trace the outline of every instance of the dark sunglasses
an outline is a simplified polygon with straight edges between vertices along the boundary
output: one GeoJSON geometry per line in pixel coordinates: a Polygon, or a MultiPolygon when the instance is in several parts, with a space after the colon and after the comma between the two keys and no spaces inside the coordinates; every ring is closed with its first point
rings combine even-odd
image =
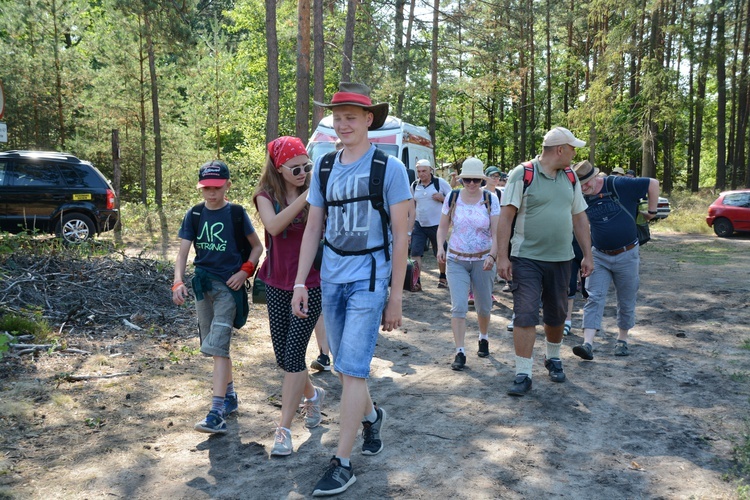
{"type": "Polygon", "coordinates": [[[282,167],[287,169],[291,172],[293,176],[298,176],[304,168],[304,172],[307,173],[311,171],[313,167],[313,162],[307,162],[307,163],[293,167],[289,167],[283,164],[282,167]]]}
{"type": "Polygon", "coordinates": [[[464,178],[463,181],[465,183],[478,183],[478,184],[483,182],[483,179],[477,178],[464,178]]]}

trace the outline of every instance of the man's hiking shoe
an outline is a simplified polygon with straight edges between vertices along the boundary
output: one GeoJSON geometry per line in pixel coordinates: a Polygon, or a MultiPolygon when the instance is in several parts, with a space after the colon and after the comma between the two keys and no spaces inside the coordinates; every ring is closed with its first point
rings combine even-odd
{"type": "Polygon", "coordinates": [[[532,386],[532,381],[530,377],[526,374],[517,374],[511,387],[507,392],[508,395],[515,396],[523,396],[531,390],[532,386]]]}
{"type": "Polygon", "coordinates": [[[271,452],[271,456],[287,456],[291,454],[293,450],[291,435],[291,432],[281,427],[277,427],[274,438],[274,444],[271,452]]]}
{"type": "Polygon", "coordinates": [[[330,371],[331,369],[330,357],[322,352],[315,361],[314,359],[311,364],[311,368],[312,368],[318,371],[330,371]]]}
{"type": "Polygon", "coordinates": [[[455,357],[454,362],[450,365],[453,370],[459,371],[463,369],[466,363],[466,357],[464,353],[460,352],[455,355],[455,357]]]}
{"type": "Polygon", "coordinates": [[[489,345],[488,340],[482,339],[480,339],[478,343],[479,345],[477,355],[480,357],[488,357],[489,355],[489,345]]]}
{"type": "Polygon", "coordinates": [[[363,420],[363,430],[362,434],[363,438],[362,453],[364,455],[375,455],[381,452],[383,448],[383,444],[381,438],[382,434],[381,433],[383,425],[386,419],[386,413],[384,409],[376,406],[377,420],[373,423],[363,420]]]}
{"type": "Polygon", "coordinates": [[[194,429],[199,432],[223,434],[227,432],[227,429],[225,421],[222,415],[217,411],[212,410],[208,414],[205,419],[195,424],[194,429]]]}
{"type": "Polygon", "coordinates": [[[444,289],[448,288],[447,278],[440,278],[438,284],[438,288],[442,288],[444,289]]]}
{"type": "Polygon", "coordinates": [[[356,482],[356,477],[353,472],[353,467],[346,467],[342,466],[339,460],[334,456],[331,460],[329,467],[324,474],[322,478],[318,481],[312,494],[314,497],[335,495],[344,492],[350,486],[356,482]]]}
{"type": "Polygon", "coordinates": [[[554,382],[564,382],[566,378],[564,371],[563,373],[562,361],[558,358],[545,359],[545,366],[548,370],[550,379],[554,382]]]}
{"type": "Polygon", "coordinates": [[[225,396],[224,403],[224,414],[223,414],[226,419],[230,414],[235,413],[238,409],[238,397],[236,393],[233,395],[229,395],[225,396]]]}
{"type": "Polygon", "coordinates": [[[573,347],[573,353],[578,356],[585,360],[594,360],[592,345],[588,343],[584,343],[573,347]]]}
{"type": "Polygon", "coordinates": [[[628,346],[626,341],[624,341],[618,340],[615,346],[614,353],[615,356],[628,356],[629,354],[628,346]]]}
{"type": "Polygon", "coordinates": [[[302,406],[302,410],[305,417],[305,426],[308,428],[313,428],[318,426],[322,419],[321,408],[323,404],[326,393],[324,389],[318,387],[314,387],[317,398],[313,401],[304,400],[302,406]]]}

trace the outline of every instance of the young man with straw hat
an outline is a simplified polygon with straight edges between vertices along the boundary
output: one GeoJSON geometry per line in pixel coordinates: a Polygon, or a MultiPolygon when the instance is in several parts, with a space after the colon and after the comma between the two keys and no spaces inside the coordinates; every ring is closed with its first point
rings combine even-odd
{"type": "Polygon", "coordinates": [[[380,213],[370,202],[370,178],[376,148],[368,141],[368,131],[382,127],[388,113],[389,103],[372,104],[370,89],[363,84],[341,83],[330,104],[315,102],[319,106],[332,109],[334,128],[344,148],[336,154],[322,193],[321,170],[325,157],[316,161],[308,195],[310,206],[307,224],[300,251],[300,258],[291,309],[301,318],[308,314],[308,297],[305,282],[318,247],[325,217],[325,244],[321,270],[321,281],[323,314],[335,369],[341,378],[342,386],[339,444],[327,470],[314,489],[313,497],[340,494],[356,481],[350,458],[360,423],[363,427],[362,455],[374,455],[383,450],[382,431],[386,416],[385,410],[375,405],[370,396],[367,383],[380,325],[387,331],[399,328],[402,318],[402,287],[394,286],[388,294],[389,279],[396,284],[403,283],[406,270],[409,214],[411,195],[405,167],[396,157],[387,157],[382,183],[382,198],[389,222],[384,224],[380,213]]]}

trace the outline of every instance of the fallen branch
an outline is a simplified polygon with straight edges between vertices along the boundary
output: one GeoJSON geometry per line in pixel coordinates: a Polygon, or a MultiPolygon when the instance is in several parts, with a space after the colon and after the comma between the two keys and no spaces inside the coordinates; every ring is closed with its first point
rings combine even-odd
{"type": "Polygon", "coordinates": [[[87,355],[91,354],[91,352],[73,348],[65,348],[58,344],[25,344],[17,343],[15,344],[7,344],[10,348],[19,351],[14,354],[20,355],[19,356],[32,353],[39,351],[59,351],[63,353],[83,354],[87,355]]]}
{"type": "Polygon", "coordinates": [[[98,379],[107,379],[131,375],[131,372],[122,372],[118,373],[103,375],[79,375],[63,374],[58,377],[58,380],[70,382],[75,382],[91,380],[98,379]]]}

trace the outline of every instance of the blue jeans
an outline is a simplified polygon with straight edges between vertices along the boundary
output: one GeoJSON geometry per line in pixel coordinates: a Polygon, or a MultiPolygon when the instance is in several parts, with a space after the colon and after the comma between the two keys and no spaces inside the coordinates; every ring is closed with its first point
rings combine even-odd
{"type": "Polygon", "coordinates": [[[614,256],[608,255],[594,248],[592,253],[594,257],[594,272],[586,279],[586,290],[589,296],[584,306],[583,323],[583,329],[600,329],[610,283],[614,282],[617,298],[617,325],[619,329],[630,330],[636,324],[635,310],[636,298],[639,286],[639,264],[640,260],[639,246],[614,256]]]}
{"type": "Polygon", "coordinates": [[[329,347],[334,359],[334,369],[338,372],[352,377],[369,379],[370,366],[379,333],[383,313],[388,294],[388,279],[375,279],[375,291],[369,292],[370,279],[344,284],[337,284],[324,281],[321,284],[323,313],[329,347]]]}

